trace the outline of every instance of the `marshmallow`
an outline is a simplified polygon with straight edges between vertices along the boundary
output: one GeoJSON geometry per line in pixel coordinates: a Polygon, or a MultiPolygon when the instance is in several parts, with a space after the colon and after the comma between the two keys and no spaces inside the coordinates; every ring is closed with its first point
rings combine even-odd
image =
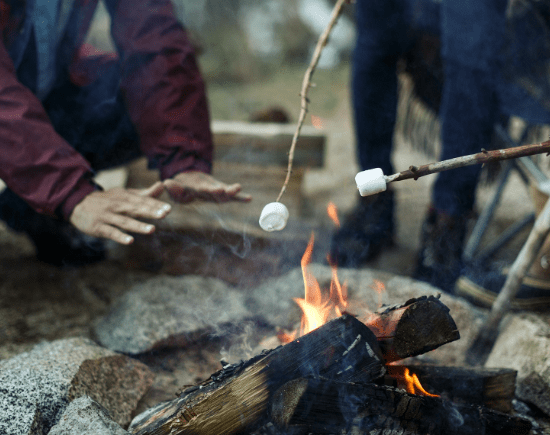
{"type": "Polygon", "coordinates": [[[289,211],[285,205],[279,202],[274,202],[267,204],[263,209],[259,221],[259,223],[262,229],[269,232],[282,230],[286,226],[289,215],[289,211]]]}
{"type": "Polygon", "coordinates": [[[355,177],[356,184],[361,196],[367,196],[375,194],[386,190],[386,180],[383,173],[382,169],[378,168],[367,170],[358,173],[355,177]]]}

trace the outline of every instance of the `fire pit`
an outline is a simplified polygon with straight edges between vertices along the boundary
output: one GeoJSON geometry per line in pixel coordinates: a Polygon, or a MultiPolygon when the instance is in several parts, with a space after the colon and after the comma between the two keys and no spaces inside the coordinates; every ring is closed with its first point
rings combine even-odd
{"type": "Polygon", "coordinates": [[[424,296],[370,312],[360,320],[347,312],[346,285],[339,282],[336,266],[332,265],[332,280],[325,292],[308,268],[313,248],[313,236],[302,259],[302,270],[306,296],[296,300],[304,313],[300,330],[290,333],[281,331],[279,338],[284,344],[236,364],[222,363],[222,368],[205,381],[183,390],[175,400],[161,403],[136,417],[129,428],[135,435],[192,434],[351,434],[383,433],[388,434],[528,434],[532,424],[523,418],[511,416],[516,374],[514,370],[463,369],[451,367],[409,366],[395,364],[409,357],[423,354],[461,337],[449,310],[437,296],[424,296]]]}

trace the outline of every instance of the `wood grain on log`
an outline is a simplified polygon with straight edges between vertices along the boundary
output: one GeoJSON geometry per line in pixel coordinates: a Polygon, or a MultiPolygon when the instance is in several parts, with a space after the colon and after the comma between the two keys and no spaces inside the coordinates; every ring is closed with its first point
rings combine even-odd
{"type": "Polygon", "coordinates": [[[133,424],[132,432],[137,435],[177,435],[182,434],[205,435],[226,435],[240,433],[265,422],[273,395],[283,384],[297,378],[311,376],[322,376],[347,382],[352,381],[370,382],[382,376],[385,371],[382,355],[376,338],[369,328],[352,316],[346,315],[332,321],[284,346],[279,347],[240,365],[234,366],[229,365],[203,384],[183,392],[180,397],[171,402],[157,406],[154,413],[148,413],[149,418],[133,424]]]}

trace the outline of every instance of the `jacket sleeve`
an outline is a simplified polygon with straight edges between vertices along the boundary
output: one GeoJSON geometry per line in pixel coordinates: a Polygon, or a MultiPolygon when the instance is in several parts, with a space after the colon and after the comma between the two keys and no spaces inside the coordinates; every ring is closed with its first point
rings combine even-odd
{"type": "Polygon", "coordinates": [[[51,215],[61,214],[64,218],[68,219],[74,207],[87,195],[98,188],[92,181],[92,172],[89,163],[55,132],[42,105],[29,89],[22,85],[17,79],[13,64],[4,45],[0,40],[0,177],[6,185],[38,212],[51,215]]]}
{"type": "Polygon", "coordinates": [[[192,170],[210,172],[213,152],[210,122],[204,83],[197,65],[193,48],[183,28],[175,17],[172,5],[169,0],[107,0],[106,4],[112,19],[112,36],[120,56],[122,65],[122,89],[124,93],[130,116],[139,133],[141,149],[148,159],[150,168],[158,168],[162,179],[169,178],[180,172],[192,170]]]}

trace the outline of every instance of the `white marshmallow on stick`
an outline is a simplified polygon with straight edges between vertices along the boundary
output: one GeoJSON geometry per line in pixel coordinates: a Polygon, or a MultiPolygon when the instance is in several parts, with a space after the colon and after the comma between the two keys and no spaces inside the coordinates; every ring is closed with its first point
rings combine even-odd
{"type": "Polygon", "coordinates": [[[275,231],[279,231],[285,228],[287,221],[289,217],[289,212],[286,206],[279,202],[274,202],[267,204],[263,209],[259,221],[260,227],[265,231],[270,232],[275,231]]]}
{"type": "Polygon", "coordinates": [[[308,99],[307,97],[308,89],[312,86],[310,80],[320,58],[322,51],[326,44],[332,29],[336,23],[338,18],[348,0],[337,0],[332,12],[330,20],[327,26],[319,38],[315,47],[311,62],[306,70],[302,84],[301,95],[301,105],[298,123],[292,141],[288,155],[288,161],[287,174],[284,182],[276,201],[265,206],[260,217],[260,227],[266,231],[278,231],[283,229],[286,225],[289,215],[288,209],[283,204],[279,202],[288,185],[291,176],[295,149],[299,135],[307,113],[308,99]]]}
{"type": "Polygon", "coordinates": [[[374,169],[366,170],[358,173],[355,178],[356,184],[361,196],[369,196],[386,190],[386,180],[382,170],[383,169],[377,168],[374,169]]]}
{"type": "Polygon", "coordinates": [[[410,166],[409,169],[389,176],[384,175],[382,169],[378,168],[362,171],[356,174],[355,180],[361,196],[370,196],[385,191],[388,183],[412,178],[416,180],[420,177],[444,171],[477,164],[482,164],[493,161],[497,161],[525,157],[538,154],[550,153],[550,141],[529,145],[525,145],[503,149],[487,151],[483,149],[480,153],[468,155],[420,166],[410,166]]]}

